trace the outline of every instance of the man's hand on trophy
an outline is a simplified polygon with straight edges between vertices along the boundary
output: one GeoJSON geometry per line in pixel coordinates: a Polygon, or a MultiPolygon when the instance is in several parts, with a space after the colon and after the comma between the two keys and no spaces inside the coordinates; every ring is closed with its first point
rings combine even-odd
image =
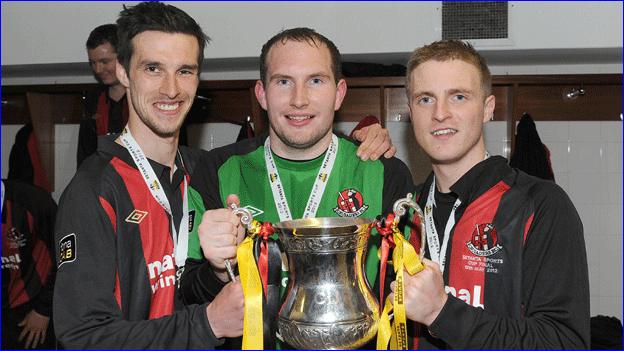
{"type": "Polygon", "coordinates": [[[211,303],[207,307],[206,311],[209,323],[214,334],[217,338],[228,337],[238,337],[242,335],[243,330],[244,308],[244,299],[243,290],[240,281],[238,280],[227,284],[223,288],[211,303]]]}
{"type": "MultiPolygon", "coordinates": [[[[425,269],[413,275],[409,275],[406,271],[404,274],[404,299],[407,318],[418,322],[428,326],[435,320],[442,309],[448,298],[444,288],[443,276],[438,264],[428,259],[423,259],[425,269]]],[[[389,298],[394,299],[394,294],[396,290],[396,280],[391,283],[392,293],[389,298]]]]}
{"type": "MultiPolygon", "coordinates": [[[[229,279],[225,266],[225,260],[230,260],[233,265],[236,261],[236,251],[238,246],[244,238],[245,230],[241,224],[239,216],[235,215],[229,207],[223,209],[209,210],[204,213],[198,230],[199,239],[205,258],[209,261],[218,277],[224,281],[228,281],[229,279]]],[[[228,203],[238,203],[238,197],[231,195],[228,198],[228,203]]]]}

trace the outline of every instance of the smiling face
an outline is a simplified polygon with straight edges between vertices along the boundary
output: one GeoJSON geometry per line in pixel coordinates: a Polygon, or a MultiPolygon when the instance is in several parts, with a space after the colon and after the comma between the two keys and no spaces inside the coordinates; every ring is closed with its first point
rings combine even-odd
{"type": "Polygon", "coordinates": [[[111,44],[106,42],[92,49],[87,49],[89,64],[97,80],[101,83],[110,86],[120,83],[119,82],[116,76],[116,69],[117,55],[115,50],[111,44]]]}
{"type": "Polygon", "coordinates": [[[482,87],[479,72],[476,67],[462,60],[439,61],[429,60],[417,66],[409,76],[410,81],[409,104],[414,134],[419,144],[428,155],[434,167],[448,165],[464,172],[468,170],[477,163],[483,160],[485,148],[482,132],[483,124],[489,120],[493,114],[495,99],[493,95],[485,96],[482,87]]]}
{"type": "Polygon", "coordinates": [[[266,87],[261,81],[257,81],[255,92],[261,106],[267,111],[270,124],[271,148],[280,156],[290,158],[305,158],[316,157],[326,150],[331,140],[334,112],[340,108],[346,92],[346,82],[341,79],[336,84],[331,65],[331,57],[328,49],[323,43],[317,46],[312,43],[288,40],[284,43],[279,41],[271,48],[267,56],[266,87]]]}
{"type": "Polygon", "coordinates": [[[164,138],[177,136],[186,115],[190,109],[199,83],[198,70],[198,55],[199,47],[197,39],[192,35],[176,33],[168,33],[156,31],[146,31],[137,35],[132,39],[133,51],[129,66],[129,72],[126,72],[122,65],[118,65],[117,74],[122,84],[127,88],[129,99],[129,122],[133,134],[152,133],[164,138]]]}

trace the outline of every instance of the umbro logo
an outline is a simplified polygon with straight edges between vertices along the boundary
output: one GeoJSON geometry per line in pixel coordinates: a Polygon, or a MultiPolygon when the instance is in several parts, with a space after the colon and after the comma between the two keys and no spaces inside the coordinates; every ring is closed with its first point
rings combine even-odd
{"type": "Polygon", "coordinates": [[[242,207],[250,211],[252,215],[252,217],[255,217],[260,215],[264,213],[265,212],[250,205],[247,205],[247,206],[242,207]]]}
{"type": "Polygon", "coordinates": [[[139,224],[148,214],[148,212],[134,209],[130,214],[125,220],[126,222],[139,224]]]}

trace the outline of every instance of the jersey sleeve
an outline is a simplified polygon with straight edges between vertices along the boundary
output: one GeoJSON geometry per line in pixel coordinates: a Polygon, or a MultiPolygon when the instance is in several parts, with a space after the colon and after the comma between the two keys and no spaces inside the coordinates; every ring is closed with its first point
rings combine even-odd
{"type": "Polygon", "coordinates": [[[399,159],[394,157],[389,159],[386,159],[382,157],[381,160],[384,165],[384,179],[382,204],[383,214],[385,215],[391,212],[394,202],[399,199],[406,197],[408,193],[412,193],[414,187],[411,173],[405,163],[399,159]]]}
{"type": "MultiPolygon", "coordinates": [[[[219,343],[212,332],[206,314],[206,304],[186,306],[183,310],[177,311],[171,315],[151,320],[126,320],[115,296],[116,279],[120,279],[116,273],[116,232],[106,212],[106,207],[99,194],[95,189],[98,185],[84,177],[77,176],[65,191],[60,201],[55,232],[58,269],[55,288],[54,309],[54,326],[58,338],[65,348],[72,349],[106,348],[147,349],[161,349],[212,348],[219,343]]],[[[140,306],[129,306],[128,308],[144,308],[140,306]]]]}
{"type": "Polygon", "coordinates": [[[194,168],[191,178],[191,187],[196,195],[194,202],[197,208],[194,228],[189,234],[189,253],[181,279],[180,290],[184,303],[189,304],[211,302],[226,284],[217,277],[210,264],[204,257],[199,242],[198,229],[203,213],[207,210],[223,207],[219,191],[217,168],[220,163],[215,157],[217,153],[203,153],[201,158],[194,168]]]}
{"type": "Polygon", "coordinates": [[[49,194],[42,189],[38,196],[37,207],[38,209],[34,215],[36,224],[34,229],[45,244],[51,261],[51,268],[45,284],[35,300],[33,305],[36,312],[42,315],[50,316],[52,311],[52,305],[54,288],[56,273],[56,266],[54,263],[54,229],[57,207],[56,203],[49,194]]]}
{"type": "Polygon", "coordinates": [[[380,124],[378,118],[372,115],[367,115],[355,126],[349,135],[349,138],[354,139],[354,133],[359,130],[368,126],[376,124],[380,124]]]}
{"type": "Polygon", "coordinates": [[[523,285],[521,309],[523,313],[522,317],[517,319],[499,316],[469,305],[451,295],[437,318],[428,329],[454,349],[585,349],[590,347],[589,325],[590,320],[588,271],[582,224],[577,212],[569,198],[562,189],[552,183],[550,186],[534,187],[532,196],[534,200],[534,216],[526,237],[522,265],[523,285]]]}

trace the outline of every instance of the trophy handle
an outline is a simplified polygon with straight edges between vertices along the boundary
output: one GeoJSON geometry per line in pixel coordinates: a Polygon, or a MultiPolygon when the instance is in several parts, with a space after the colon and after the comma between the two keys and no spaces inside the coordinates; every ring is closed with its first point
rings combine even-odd
{"type": "Polygon", "coordinates": [[[253,216],[250,210],[249,210],[245,208],[239,207],[234,203],[233,202],[230,206],[230,207],[235,215],[240,215],[241,223],[246,229],[249,229],[252,222],[253,216]]]}
{"type": "MultiPolygon", "coordinates": [[[[241,223],[247,232],[249,230],[253,217],[252,213],[248,209],[239,207],[235,203],[231,203],[230,207],[235,215],[241,215],[241,223]]],[[[229,276],[231,281],[236,281],[234,271],[232,267],[231,261],[229,259],[225,259],[224,263],[229,276]]]]}
{"type": "Polygon", "coordinates": [[[408,193],[405,198],[402,198],[396,201],[393,206],[393,211],[395,214],[395,221],[397,222],[408,212],[408,208],[414,208],[414,213],[418,216],[420,224],[421,241],[419,256],[422,261],[425,251],[426,241],[425,222],[423,213],[420,207],[413,199],[413,195],[410,193],[408,193]]]}

